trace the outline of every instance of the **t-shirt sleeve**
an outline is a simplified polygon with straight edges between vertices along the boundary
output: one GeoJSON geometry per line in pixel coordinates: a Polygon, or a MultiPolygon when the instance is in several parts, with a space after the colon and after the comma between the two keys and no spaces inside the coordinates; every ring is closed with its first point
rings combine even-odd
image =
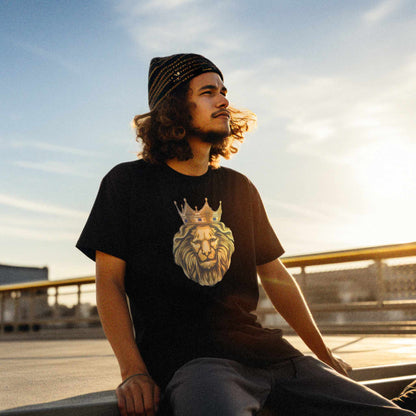
{"type": "Polygon", "coordinates": [[[254,236],[256,256],[256,264],[259,265],[265,264],[272,261],[281,256],[285,252],[271,225],[268,218],[260,196],[254,185],[250,183],[251,187],[250,189],[251,193],[252,208],[254,223],[254,236]]]}
{"type": "Polygon", "coordinates": [[[83,230],[76,245],[77,248],[90,258],[95,261],[95,252],[98,250],[127,261],[129,210],[130,182],[128,170],[120,165],[112,169],[102,180],[97,196],[90,214],[83,230]]]}

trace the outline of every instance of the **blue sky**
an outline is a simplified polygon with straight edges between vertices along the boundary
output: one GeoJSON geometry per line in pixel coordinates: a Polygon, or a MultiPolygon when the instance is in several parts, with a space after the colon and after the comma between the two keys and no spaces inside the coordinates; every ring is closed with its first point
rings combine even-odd
{"type": "Polygon", "coordinates": [[[116,163],[134,159],[139,149],[130,126],[133,116],[147,111],[147,72],[150,58],[180,52],[203,53],[222,69],[233,105],[253,110],[258,115],[258,127],[247,139],[236,156],[223,164],[246,173],[261,192],[269,217],[289,255],[416,241],[416,120],[416,4],[413,0],[309,1],[184,0],[58,1],[1,0],[0,10],[0,264],[49,266],[52,279],[94,274],[94,265],[73,247],[93,202],[102,176],[116,163]]]}

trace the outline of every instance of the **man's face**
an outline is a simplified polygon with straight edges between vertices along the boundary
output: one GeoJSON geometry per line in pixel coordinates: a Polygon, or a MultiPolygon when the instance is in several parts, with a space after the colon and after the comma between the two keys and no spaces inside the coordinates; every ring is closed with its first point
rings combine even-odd
{"type": "Polygon", "coordinates": [[[230,116],[227,108],[229,103],[226,97],[227,90],[218,74],[213,72],[207,72],[196,77],[191,80],[188,94],[188,98],[190,103],[190,111],[192,119],[192,128],[189,134],[193,136],[199,137],[204,141],[213,144],[217,144],[222,143],[223,139],[230,135],[230,116]]]}

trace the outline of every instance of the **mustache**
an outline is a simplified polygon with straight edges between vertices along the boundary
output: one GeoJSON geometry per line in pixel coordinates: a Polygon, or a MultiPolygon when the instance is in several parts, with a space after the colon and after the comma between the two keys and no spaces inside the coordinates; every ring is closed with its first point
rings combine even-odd
{"type": "Polygon", "coordinates": [[[222,115],[227,115],[230,119],[231,115],[229,111],[225,109],[222,109],[217,111],[213,113],[212,113],[211,117],[214,118],[215,118],[222,115]]]}

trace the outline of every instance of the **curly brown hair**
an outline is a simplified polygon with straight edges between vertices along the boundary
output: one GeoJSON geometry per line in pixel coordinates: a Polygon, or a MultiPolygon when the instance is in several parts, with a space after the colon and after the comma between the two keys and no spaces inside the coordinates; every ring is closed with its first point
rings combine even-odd
{"type": "MultiPolygon", "coordinates": [[[[190,106],[187,95],[189,90],[189,82],[185,82],[162,100],[151,112],[135,116],[133,120],[133,125],[136,131],[136,140],[142,143],[142,150],[138,156],[151,163],[161,163],[174,158],[183,161],[191,159],[193,155],[187,140],[187,131],[191,130],[191,119],[190,106]]],[[[230,135],[224,138],[221,144],[216,144],[212,146],[210,154],[210,165],[218,168],[220,156],[228,159],[239,150],[235,145],[243,142],[245,133],[256,125],[256,115],[249,111],[227,107],[230,114],[230,135]]]]}

